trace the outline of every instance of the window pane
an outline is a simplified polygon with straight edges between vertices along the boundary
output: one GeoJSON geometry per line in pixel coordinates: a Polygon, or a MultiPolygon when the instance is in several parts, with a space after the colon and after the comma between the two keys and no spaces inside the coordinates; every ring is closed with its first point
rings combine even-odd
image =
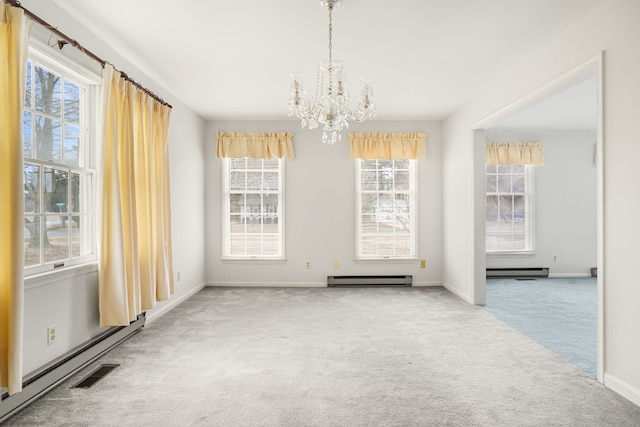
{"type": "Polygon", "coordinates": [[[34,212],[39,213],[41,208],[40,201],[40,177],[39,173],[40,167],[37,165],[29,164],[25,164],[24,169],[24,194],[25,212],[32,213],[34,212]]]}
{"type": "Polygon", "coordinates": [[[378,200],[377,193],[362,193],[361,209],[361,213],[375,213],[377,204],[378,204],[378,200]]]}
{"type": "Polygon", "coordinates": [[[363,170],[361,173],[361,187],[362,191],[373,191],[377,190],[377,173],[373,171],[367,170],[363,170]]]}
{"type": "Polygon", "coordinates": [[[230,168],[231,170],[236,169],[245,169],[246,167],[246,158],[235,158],[233,159],[229,159],[230,164],[230,168]]]}
{"type": "Polygon", "coordinates": [[[377,166],[378,170],[384,170],[393,171],[394,164],[393,160],[377,160],[377,166]]]}
{"type": "Polygon", "coordinates": [[[490,195],[486,197],[486,212],[487,230],[490,231],[490,224],[498,222],[498,213],[499,215],[498,206],[498,196],[490,195]]]}
{"type": "Polygon", "coordinates": [[[411,254],[411,242],[410,237],[407,233],[406,235],[395,235],[394,256],[407,256],[411,254]]]}
{"type": "Polygon", "coordinates": [[[267,170],[278,170],[279,166],[279,160],[277,159],[265,159],[263,160],[264,164],[264,169],[267,170]]]}
{"type": "Polygon", "coordinates": [[[31,107],[32,95],[32,62],[28,60],[26,71],[27,71],[26,76],[26,81],[25,102],[25,107],[31,107]]]}
{"type": "Polygon", "coordinates": [[[377,236],[363,236],[361,242],[361,251],[363,256],[376,256],[378,253],[378,241],[377,236]]]}
{"type": "Polygon", "coordinates": [[[497,179],[496,175],[487,175],[486,180],[486,192],[489,193],[493,193],[497,191],[497,179]]]}
{"type": "Polygon", "coordinates": [[[60,121],[50,119],[40,115],[36,115],[35,121],[36,149],[35,157],[42,160],[60,162],[61,146],[61,125],[60,121]]]}
{"type": "Polygon", "coordinates": [[[233,233],[241,233],[245,232],[246,220],[242,215],[237,215],[233,214],[231,215],[230,216],[230,232],[233,233]]]}
{"type": "Polygon", "coordinates": [[[71,223],[69,224],[71,231],[71,235],[72,257],[88,255],[93,253],[93,245],[91,229],[92,227],[92,221],[90,216],[86,215],[76,215],[71,217],[71,223]]]}
{"type": "Polygon", "coordinates": [[[395,190],[398,191],[408,191],[410,188],[410,175],[409,171],[400,171],[395,173],[395,190]]]}
{"type": "Polygon", "coordinates": [[[410,212],[410,208],[409,195],[407,194],[396,194],[395,197],[395,204],[394,208],[395,212],[403,214],[409,214],[410,212]]]}
{"type": "Polygon", "coordinates": [[[262,159],[248,158],[247,159],[247,169],[250,170],[262,170],[263,161],[262,159]]]}
{"type": "Polygon", "coordinates": [[[523,232],[521,233],[514,233],[513,240],[513,249],[516,250],[521,250],[525,249],[526,244],[525,237],[525,233],[523,232]]]}
{"type": "Polygon", "coordinates": [[[400,160],[395,160],[395,169],[398,170],[409,170],[410,166],[410,160],[406,159],[398,159],[400,160]]]}
{"type": "Polygon", "coordinates": [[[507,165],[499,164],[501,165],[497,165],[497,172],[502,174],[511,172],[511,165],[507,165]]]}
{"type": "Polygon", "coordinates": [[[393,176],[394,174],[392,169],[385,170],[380,170],[378,173],[378,191],[388,191],[393,189],[393,176]]]}
{"type": "Polygon", "coordinates": [[[522,195],[514,195],[513,198],[513,216],[514,222],[524,222],[525,218],[525,197],[522,195]]]}
{"type": "Polygon", "coordinates": [[[273,191],[277,191],[278,189],[279,184],[278,179],[278,172],[265,172],[264,175],[264,190],[273,191]]]}
{"type": "Polygon", "coordinates": [[[264,205],[263,210],[265,217],[276,217],[278,212],[278,194],[269,194],[263,196],[263,201],[264,205]]]}
{"type": "Polygon", "coordinates": [[[32,115],[31,112],[25,110],[23,113],[23,151],[24,157],[32,157],[33,143],[32,115]]]}
{"type": "Polygon", "coordinates": [[[279,236],[276,234],[272,235],[264,235],[263,246],[263,255],[274,256],[278,255],[280,243],[279,242],[279,236]]]}
{"type": "Polygon", "coordinates": [[[525,165],[521,165],[512,165],[512,172],[515,173],[521,174],[525,172],[525,165]]]}
{"type": "Polygon", "coordinates": [[[496,173],[497,169],[497,165],[493,164],[487,164],[486,167],[486,173],[496,173]]]}
{"type": "Polygon", "coordinates": [[[516,193],[524,193],[525,191],[525,179],[524,175],[519,174],[517,175],[513,175],[513,192],[516,193]]]}
{"type": "Polygon", "coordinates": [[[35,70],[35,98],[36,104],[35,106],[37,110],[59,118],[61,114],[61,86],[60,77],[36,65],[35,70]]]}
{"type": "Polygon", "coordinates": [[[498,192],[505,193],[509,193],[512,191],[511,186],[511,175],[499,175],[498,178],[498,192]]]}
{"type": "Polygon", "coordinates": [[[79,166],[80,129],[74,126],[65,125],[64,130],[64,156],[63,163],[64,163],[70,166],[79,166]]]}
{"type": "Polygon", "coordinates": [[[65,81],[64,86],[64,117],[66,122],[79,125],[80,113],[80,88],[74,84],[69,82],[65,81]]]}
{"type": "Polygon", "coordinates": [[[245,212],[245,194],[230,194],[229,210],[231,214],[237,214],[245,212]]]}
{"type": "Polygon", "coordinates": [[[250,190],[262,190],[262,184],[263,186],[262,177],[262,172],[247,172],[247,189],[250,190]]]}
{"type": "Polygon", "coordinates": [[[500,218],[502,222],[507,222],[511,223],[513,219],[513,196],[499,196],[500,206],[499,205],[500,214],[500,218]]]}
{"type": "Polygon", "coordinates": [[[24,244],[25,250],[25,267],[29,266],[38,265],[42,262],[40,261],[41,231],[41,218],[38,216],[25,216],[24,244]]]}
{"type": "Polygon", "coordinates": [[[44,239],[44,262],[47,263],[67,259],[70,257],[69,246],[69,236],[68,223],[69,217],[65,215],[58,216],[46,216],[46,227],[44,239]]]}
{"type": "Polygon", "coordinates": [[[230,189],[233,190],[244,190],[246,186],[246,174],[244,171],[240,172],[236,172],[232,171],[230,174],[230,189]]]}
{"type": "Polygon", "coordinates": [[[410,219],[408,215],[397,214],[394,216],[394,220],[393,225],[395,228],[394,232],[399,233],[408,233],[410,230],[410,219]]]}
{"type": "Polygon", "coordinates": [[[43,195],[46,212],[52,213],[67,212],[68,206],[68,171],[45,167],[43,171],[43,182],[44,186],[43,191],[43,195]]]}
{"type": "Polygon", "coordinates": [[[377,160],[361,160],[361,170],[376,170],[377,168],[377,160]]]}

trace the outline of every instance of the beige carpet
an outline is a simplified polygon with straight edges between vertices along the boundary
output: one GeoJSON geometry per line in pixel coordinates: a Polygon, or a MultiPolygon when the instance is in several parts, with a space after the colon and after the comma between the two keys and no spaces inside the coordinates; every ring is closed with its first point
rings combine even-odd
{"type": "Polygon", "coordinates": [[[467,304],[442,288],[254,289],[206,288],[98,361],[122,365],[88,391],[68,388],[94,368],[88,368],[9,420],[5,425],[126,426],[629,426],[640,426],[640,408],[600,385],[582,371],[478,308],[467,304]]]}

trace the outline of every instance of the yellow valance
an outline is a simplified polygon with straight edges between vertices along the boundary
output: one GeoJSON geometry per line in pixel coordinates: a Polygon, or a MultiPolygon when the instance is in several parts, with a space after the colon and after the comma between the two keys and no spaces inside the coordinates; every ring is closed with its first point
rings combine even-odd
{"type": "Polygon", "coordinates": [[[292,141],[293,134],[289,132],[271,133],[248,133],[236,132],[230,133],[218,132],[217,139],[216,158],[240,158],[244,157],[257,158],[294,158],[294,153],[292,141]]]}
{"type": "Polygon", "coordinates": [[[426,141],[427,135],[424,133],[349,133],[350,149],[350,159],[421,159],[426,157],[426,141]]]}
{"type": "Polygon", "coordinates": [[[506,143],[486,142],[486,164],[519,164],[540,165],[544,165],[544,147],[542,142],[510,142],[506,143]]]}

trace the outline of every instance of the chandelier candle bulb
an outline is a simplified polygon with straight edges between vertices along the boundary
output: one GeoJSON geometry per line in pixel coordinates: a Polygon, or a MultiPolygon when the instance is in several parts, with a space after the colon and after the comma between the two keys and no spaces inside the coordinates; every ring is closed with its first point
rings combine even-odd
{"type": "Polygon", "coordinates": [[[329,10],[329,57],[327,62],[321,61],[318,67],[315,96],[311,99],[307,99],[301,82],[302,74],[298,72],[290,73],[291,81],[290,97],[288,109],[288,116],[296,115],[301,121],[302,128],[315,129],[321,122],[324,126],[322,139],[323,143],[333,144],[341,140],[341,130],[348,128],[348,120],[359,122],[375,117],[376,113],[372,87],[373,77],[367,76],[362,78],[361,100],[354,109],[351,109],[349,92],[341,62],[332,60],[332,13],[334,8],[340,5],[340,0],[322,0],[321,5],[329,10]]]}

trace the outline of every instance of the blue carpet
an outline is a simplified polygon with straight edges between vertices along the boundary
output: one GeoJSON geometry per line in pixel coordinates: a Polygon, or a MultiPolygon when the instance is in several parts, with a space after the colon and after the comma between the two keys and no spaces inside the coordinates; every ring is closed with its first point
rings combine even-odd
{"type": "Polygon", "coordinates": [[[597,367],[597,278],[554,278],[552,279],[518,280],[512,279],[488,279],[485,309],[494,316],[580,368],[595,379],[597,367]]]}

